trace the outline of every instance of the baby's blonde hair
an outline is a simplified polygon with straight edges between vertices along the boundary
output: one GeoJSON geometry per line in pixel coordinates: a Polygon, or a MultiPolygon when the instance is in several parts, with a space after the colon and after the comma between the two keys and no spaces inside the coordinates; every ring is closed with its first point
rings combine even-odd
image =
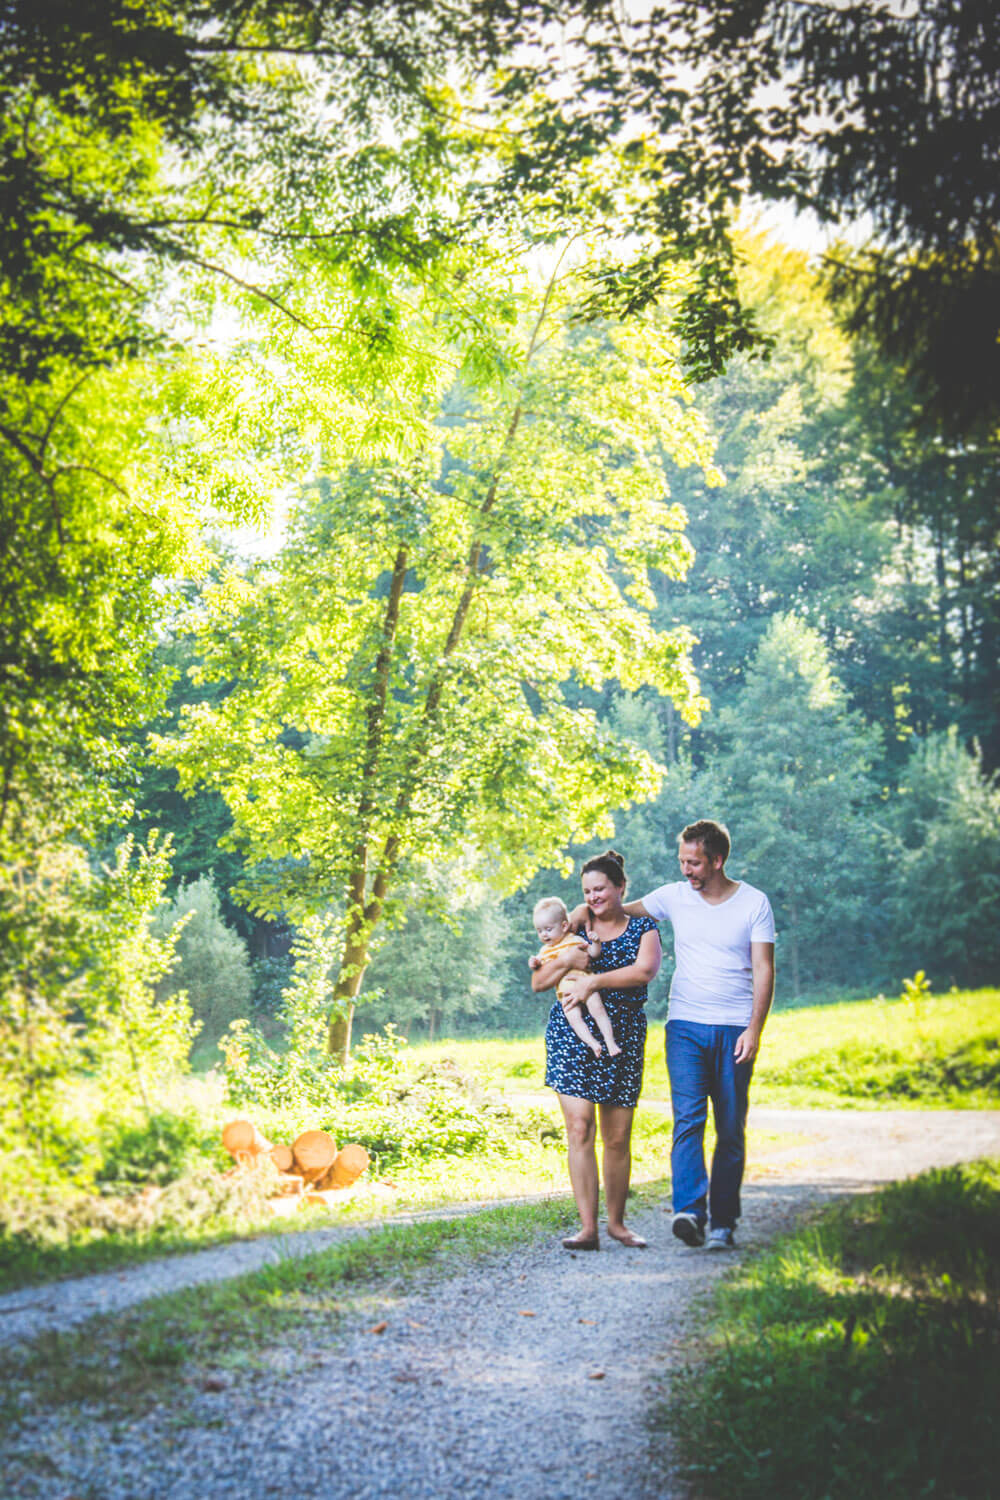
{"type": "Polygon", "coordinates": [[[547,897],[541,899],[536,903],[533,913],[533,923],[537,925],[541,913],[546,910],[558,911],[564,921],[568,921],[568,910],[564,902],[559,897],[547,897]]]}

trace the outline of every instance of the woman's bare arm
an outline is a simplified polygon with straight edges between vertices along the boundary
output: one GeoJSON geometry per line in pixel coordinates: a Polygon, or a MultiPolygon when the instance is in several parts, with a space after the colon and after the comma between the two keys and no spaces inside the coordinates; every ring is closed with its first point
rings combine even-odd
{"type": "Polygon", "coordinates": [[[662,951],[658,931],[650,930],[642,935],[636,962],[628,966],[599,973],[583,973],[572,976],[572,993],[567,995],[564,1004],[581,1004],[597,991],[602,990],[639,988],[649,983],[658,973],[662,957],[662,951]]]}
{"type": "Polygon", "coordinates": [[[539,992],[551,988],[560,982],[571,971],[584,968],[588,960],[587,949],[582,944],[576,948],[568,949],[543,963],[540,967],[532,971],[531,982],[533,992],[539,992]]]}

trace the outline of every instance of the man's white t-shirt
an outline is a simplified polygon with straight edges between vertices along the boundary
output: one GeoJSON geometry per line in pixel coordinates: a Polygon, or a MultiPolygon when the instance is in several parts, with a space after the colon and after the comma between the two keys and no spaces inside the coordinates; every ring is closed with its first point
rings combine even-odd
{"type": "Polygon", "coordinates": [[[745,1028],[751,1017],[753,1000],[751,954],[751,942],[774,942],[775,930],[772,908],[765,894],[743,881],[725,902],[711,904],[685,880],[663,885],[642,899],[642,905],[655,921],[669,920],[673,926],[676,966],[671,985],[668,1019],[692,1021],[710,1025],[737,1025],[745,1028]]]}

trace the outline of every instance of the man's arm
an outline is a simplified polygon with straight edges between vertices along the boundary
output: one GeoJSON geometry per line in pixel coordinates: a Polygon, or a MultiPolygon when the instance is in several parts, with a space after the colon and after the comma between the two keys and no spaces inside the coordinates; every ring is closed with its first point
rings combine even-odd
{"type": "MultiPolygon", "coordinates": [[[[571,927],[575,930],[580,930],[586,926],[589,915],[589,909],[584,903],[580,903],[569,914],[569,920],[571,927]]],[[[627,915],[639,917],[651,915],[641,901],[634,901],[623,904],[623,909],[627,915]]]]}
{"type": "Polygon", "coordinates": [[[753,941],[751,945],[751,957],[753,992],[753,1005],[750,1023],[737,1039],[734,1052],[735,1062],[750,1062],[756,1057],[763,1029],[773,998],[775,976],[774,943],[753,941]]]}

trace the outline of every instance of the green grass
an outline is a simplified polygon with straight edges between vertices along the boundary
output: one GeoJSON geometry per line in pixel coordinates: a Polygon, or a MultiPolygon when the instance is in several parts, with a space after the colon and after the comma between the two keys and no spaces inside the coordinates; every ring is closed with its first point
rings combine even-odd
{"type": "Polygon", "coordinates": [[[693,1489],[704,1500],[912,1500],[984,1500],[997,1493],[1000,1436],[1000,1160],[935,1171],[869,1196],[839,1204],[739,1271],[718,1289],[691,1366],[662,1421],[679,1440],[693,1489]]]}
{"type": "MultiPolygon", "coordinates": [[[[916,1001],[879,998],[774,1011],[768,1022],[751,1092],[754,1103],[778,1107],[843,1108],[903,1107],[1000,1108],[1000,991],[994,989],[927,996],[916,1001]]],[[[461,1068],[480,1071],[506,1093],[536,1092],[544,1088],[544,1041],[539,1037],[519,1040],[447,1041],[413,1048],[423,1056],[454,1058],[461,1068]]],[[[646,1100],[669,1099],[661,1025],[650,1025],[643,1096],[646,1100]]]]}
{"type": "Polygon", "coordinates": [[[768,1026],[754,1084],[755,1102],[796,1107],[905,1107],[1000,1108],[1000,990],[931,995],[915,1001],[877,999],[778,1012],[768,1026]]]}

